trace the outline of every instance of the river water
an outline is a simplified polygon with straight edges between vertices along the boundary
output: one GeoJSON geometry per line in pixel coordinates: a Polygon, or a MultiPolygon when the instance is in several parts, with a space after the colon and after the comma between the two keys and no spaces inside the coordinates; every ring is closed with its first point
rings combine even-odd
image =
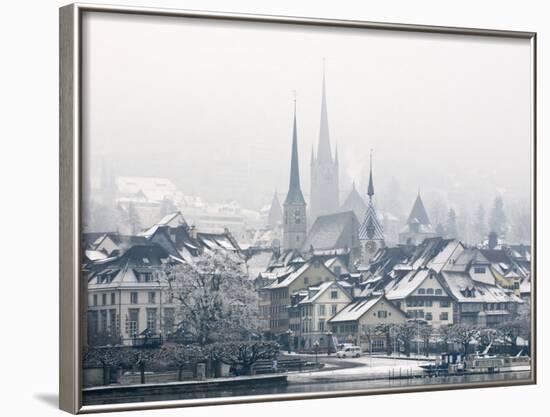
{"type": "Polygon", "coordinates": [[[135,395],[127,395],[102,401],[98,397],[88,402],[85,394],[84,399],[84,405],[97,404],[106,404],[157,401],[200,399],[278,394],[322,393],[344,391],[392,388],[401,388],[436,385],[449,385],[469,383],[503,382],[524,381],[530,378],[530,371],[523,372],[513,372],[489,374],[481,374],[424,378],[398,379],[391,380],[387,379],[361,381],[310,383],[292,383],[276,385],[267,385],[249,386],[245,388],[238,388],[211,390],[204,392],[182,392],[175,394],[135,395]]]}

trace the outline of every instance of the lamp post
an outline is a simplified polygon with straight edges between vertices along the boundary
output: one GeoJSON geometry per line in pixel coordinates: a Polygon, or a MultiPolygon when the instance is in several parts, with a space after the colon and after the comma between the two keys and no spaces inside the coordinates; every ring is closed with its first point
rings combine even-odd
{"type": "Polygon", "coordinates": [[[288,354],[291,354],[291,337],[293,333],[291,329],[288,329],[286,332],[287,337],[288,349],[288,354]]]}
{"type": "Polygon", "coordinates": [[[332,333],[330,330],[326,332],[327,340],[327,356],[330,356],[331,352],[332,348],[331,350],[332,337],[332,333]]]}
{"type": "Polygon", "coordinates": [[[318,356],[319,346],[319,342],[317,339],[314,343],[314,347],[315,353],[316,364],[318,365],[318,356]]]}

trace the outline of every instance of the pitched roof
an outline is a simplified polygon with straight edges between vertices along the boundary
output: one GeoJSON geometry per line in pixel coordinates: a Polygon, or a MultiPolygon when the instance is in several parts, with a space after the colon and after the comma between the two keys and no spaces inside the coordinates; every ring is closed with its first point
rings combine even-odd
{"type": "Polygon", "coordinates": [[[314,250],[328,250],[358,247],[358,220],[353,212],[349,211],[348,212],[336,213],[317,217],[308,234],[302,247],[302,251],[309,251],[312,246],[314,250]]]}
{"type": "Polygon", "coordinates": [[[343,288],[341,284],[338,283],[338,281],[326,281],[315,287],[308,287],[308,295],[302,299],[299,303],[302,304],[306,304],[311,303],[317,300],[324,292],[330,288],[338,288],[342,290],[350,299],[348,292],[343,288]]]}
{"type": "Polygon", "coordinates": [[[341,206],[339,210],[343,212],[348,211],[353,211],[358,219],[363,219],[367,210],[367,205],[356,189],[354,182],[352,189],[341,206]]]}
{"type": "Polygon", "coordinates": [[[450,294],[456,301],[464,303],[477,303],[481,302],[490,303],[515,302],[521,303],[523,301],[516,296],[507,294],[503,289],[495,285],[487,284],[479,281],[473,280],[467,272],[444,271],[440,272],[443,278],[443,282],[450,294]]]}
{"type": "MultiPolygon", "coordinates": [[[[359,299],[349,304],[344,308],[338,312],[335,316],[328,320],[330,323],[345,322],[354,321],[358,320],[367,313],[376,305],[382,300],[386,300],[389,304],[393,304],[383,295],[373,295],[368,297],[359,299]]],[[[397,310],[402,311],[396,308],[397,310]]]]}
{"type": "Polygon", "coordinates": [[[428,216],[421,197],[419,192],[415,201],[412,209],[407,220],[407,224],[411,224],[418,223],[422,225],[430,225],[431,223],[428,216]]]}
{"type": "Polygon", "coordinates": [[[294,115],[292,139],[291,164],[290,170],[290,174],[289,189],[284,204],[305,204],[305,200],[302,193],[300,185],[299,163],[297,141],[296,111],[296,105],[294,111],[294,115]]]}
{"type": "Polygon", "coordinates": [[[359,232],[359,240],[384,240],[383,228],[378,218],[372,202],[370,202],[367,209],[363,222],[360,227],[359,232]]]}

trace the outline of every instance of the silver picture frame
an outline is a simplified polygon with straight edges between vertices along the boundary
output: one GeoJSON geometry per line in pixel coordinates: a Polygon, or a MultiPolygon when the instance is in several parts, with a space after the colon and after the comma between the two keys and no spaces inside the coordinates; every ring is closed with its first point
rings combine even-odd
{"type": "Polygon", "coordinates": [[[537,36],[535,32],[527,32],[387,23],[229,13],[75,3],[60,8],[59,21],[60,26],[59,63],[60,72],[59,103],[60,114],[59,125],[59,208],[59,252],[59,298],[59,407],[70,413],[82,413],[243,403],[382,394],[491,387],[498,386],[536,384],[537,378],[536,323],[537,219],[537,69],[537,36]],[[437,385],[298,394],[284,394],[192,400],[183,400],[86,406],[82,405],[81,343],[83,330],[81,326],[84,315],[81,300],[85,293],[85,286],[81,278],[81,266],[82,156],[82,18],[85,13],[108,13],[192,18],[200,20],[220,20],[287,25],[309,25],[328,28],[333,27],[390,31],[479,36],[529,40],[531,48],[531,144],[531,202],[532,260],[531,264],[532,288],[531,319],[532,335],[532,370],[530,379],[445,385],[437,385]]]}

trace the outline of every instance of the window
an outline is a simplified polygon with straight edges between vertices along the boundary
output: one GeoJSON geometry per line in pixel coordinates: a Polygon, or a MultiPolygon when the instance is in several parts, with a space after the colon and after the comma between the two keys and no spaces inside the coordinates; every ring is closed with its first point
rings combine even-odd
{"type": "Polygon", "coordinates": [[[325,305],[321,304],[320,306],[319,304],[319,315],[321,316],[325,316],[325,305]]]}
{"type": "Polygon", "coordinates": [[[334,304],[332,305],[331,306],[331,314],[334,315],[337,313],[337,306],[338,305],[334,304]]]}
{"type": "Polygon", "coordinates": [[[100,329],[101,333],[107,333],[108,326],[107,319],[107,310],[101,310],[100,313],[100,329]]]}
{"type": "Polygon", "coordinates": [[[442,289],[435,289],[435,295],[442,295],[443,291],[442,293],[442,289]]]}
{"type": "Polygon", "coordinates": [[[111,299],[110,304],[113,305],[116,303],[116,293],[112,292],[114,293],[111,293],[110,297],[111,299]]]}
{"type": "Polygon", "coordinates": [[[341,274],[341,266],[335,266],[334,268],[334,272],[337,277],[339,277],[341,274]]]}
{"type": "Polygon", "coordinates": [[[98,304],[98,298],[97,294],[94,294],[93,297],[93,306],[97,306],[98,304]]]}
{"type": "Polygon", "coordinates": [[[148,295],[148,303],[151,304],[155,304],[156,300],[156,292],[149,292],[148,295]]]}
{"type": "Polygon", "coordinates": [[[475,266],[474,269],[474,273],[479,274],[484,274],[486,272],[486,268],[483,266],[475,266]]]}
{"type": "Polygon", "coordinates": [[[440,313],[440,320],[443,321],[447,321],[448,319],[448,313],[446,312],[442,312],[444,313],[440,313]]]}
{"type": "Polygon", "coordinates": [[[447,300],[444,300],[440,301],[440,307],[444,308],[448,308],[450,306],[450,302],[447,300]]]}
{"type": "Polygon", "coordinates": [[[107,294],[103,293],[105,294],[102,294],[102,304],[103,306],[107,305],[107,294]]]}
{"type": "Polygon", "coordinates": [[[426,300],[425,302],[425,306],[428,307],[432,307],[433,303],[432,300],[426,300]]]}
{"type": "Polygon", "coordinates": [[[385,311],[381,310],[377,312],[378,319],[379,318],[387,318],[387,311],[385,311]]]}
{"type": "Polygon", "coordinates": [[[131,292],[130,295],[130,304],[138,304],[138,293],[136,292],[131,292]]]}
{"type": "Polygon", "coordinates": [[[325,321],[323,320],[319,320],[318,325],[318,331],[320,332],[324,332],[325,330],[325,321]]]}
{"type": "Polygon", "coordinates": [[[152,333],[156,333],[157,321],[157,309],[155,308],[148,308],[147,311],[147,329],[152,333]]]}
{"type": "Polygon", "coordinates": [[[434,294],[434,289],[430,288],[429,287],[426,291],[427,294],[432,295],[434,294]]]}
{"type": "Polygon", "coordinates": [[[432,313],[429,313],[429,312],[425,314],[425,320],[430,321],[432,320],[432,313]]]}
{"type": "Polygon", "coordinates": [[[304,277],[304,285],[308,285],[309,283],[309,277],[304,277]]]}
{"type": "Polygon", "coordinates": [[[418,294],[421,294],[422,295],[426,293],[426,290],[424,288],[420,288],[419,290],[418,288],[418,294]]]}
{"type": "Polygon", "coordinates": [[[117,318],[116,309],[110,309],[109,312],[109,332],[112,336],[117,335],[118,335],[118,325],[117,318]]]}
{"type": "Polygon", "coordinates": [[[331,299],[338,299],[338,291],[331,291],[331,299]]]}
{"type": "Polygon", "coordinates": [[[139,326],[138,328],[139,322],[139,309],[129,309],[128,311],[127,332],[130,337],[133,338],[137,337],[139,326]]]}

